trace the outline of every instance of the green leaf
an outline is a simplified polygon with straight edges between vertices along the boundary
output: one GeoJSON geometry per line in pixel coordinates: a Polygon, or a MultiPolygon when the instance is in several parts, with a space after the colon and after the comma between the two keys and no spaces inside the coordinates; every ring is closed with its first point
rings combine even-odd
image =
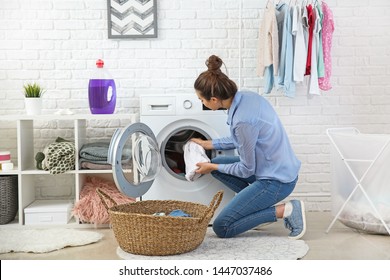
{"type": "Polygon", "coordinates": [[[34,82],[35,83],[29,83],[23,86],[24,88],[24,93],[25,97],[30,98],[38,98],[42,96],[44,92],[43,88],[41,88],[41,86],[34,82]]]}

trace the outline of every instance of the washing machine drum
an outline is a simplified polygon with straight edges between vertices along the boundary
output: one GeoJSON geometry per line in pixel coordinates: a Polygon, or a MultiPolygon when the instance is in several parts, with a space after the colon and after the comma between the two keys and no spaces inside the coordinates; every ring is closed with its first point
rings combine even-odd
{"type": "Polygon", "coordinates": [[[149,127],[142,123],[136,123],[128,126],[122,129],[117,129],[112,137],[108,154],[108,161],[112,164],[113,176],[116,186],[121,192],[130,197],[140,197],[148,191],[161,168],[161,157],[156,138],[149,127]]]}

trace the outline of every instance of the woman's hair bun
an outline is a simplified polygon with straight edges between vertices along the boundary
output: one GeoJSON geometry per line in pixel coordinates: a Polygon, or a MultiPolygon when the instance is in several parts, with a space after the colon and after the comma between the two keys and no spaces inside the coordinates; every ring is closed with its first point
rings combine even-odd
{"type": "Polygon", "coordinates": [[[207,60],[206,62],[206,66],[207,66],[209,71],[221,71],[220,68],[221,67],[223,63],[222,59],[215,55],[211,55],[207,60]]]}

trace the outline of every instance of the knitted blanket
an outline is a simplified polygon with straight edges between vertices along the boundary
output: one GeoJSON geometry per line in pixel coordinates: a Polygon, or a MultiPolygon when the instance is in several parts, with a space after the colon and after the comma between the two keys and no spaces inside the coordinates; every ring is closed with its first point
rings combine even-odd
{"type": "MultiPolygon", "coordinates": [[[[102,165],[106,165],[108,164],[107,159],[108,161],[108,152],[110,143],[106,142],[95,142],[91,143],[88,143],[83,145],[80,150],[79,153],[80,159],[79,161],[81,166],[85,165],[86,162],[89,163],[97,164],[102,165]]],[[[122,153],[122,160],[126,162],[127,161],[131,158],[131,149],[127,147],[124,147],[122,153]]]]}
{"type": "Polygon", "coordinates": [[[81,148],[79,153],[80,157],[81,160],[85,160],[89,162],[98,163],[107,163],[108,151],[109,147],[109,143],[101,142],[96,142],[92,143],[84,144],[81,148]]]}
{"type": "Polygon", "coordinates": [[[65,171],[74,170],[75,166],[75,147],[74,143],[70,142],[56,142],[50,144],[46,146],[43,152],[46,157],[42,163],[42,169],[47,170],[52,174],[61,174],[67,172],[65,171]]]}

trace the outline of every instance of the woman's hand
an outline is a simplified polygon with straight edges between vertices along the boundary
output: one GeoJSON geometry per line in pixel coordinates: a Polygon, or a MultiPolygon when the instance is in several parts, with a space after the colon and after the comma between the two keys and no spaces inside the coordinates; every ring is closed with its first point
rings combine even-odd
{"type": "Polygon", "coordinates": [[[218,164],[205,162],[201,162],[203,163],[198,163],[195,165],[199,167],[195,172],[195,173],[200,174],[209,174],[211,171],[218,170],[218,164]]]}
{"type": "Polygon", "coordinates": [[[213,149],[212,140],[204,140],[200,138],[191,138],[190,141],[192,141],[198,144],[204,148],[205,150],[209,150],[213,149]]]}

